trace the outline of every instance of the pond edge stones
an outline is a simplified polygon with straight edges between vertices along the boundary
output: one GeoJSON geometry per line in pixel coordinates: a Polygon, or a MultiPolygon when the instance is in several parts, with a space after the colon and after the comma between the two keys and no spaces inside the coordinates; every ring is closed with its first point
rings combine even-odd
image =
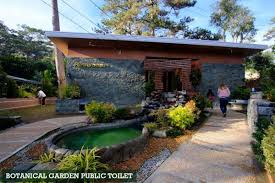
{"type": "MultiPolygon", "coordinates": [[[[70,133],[85,130],[99,130],[125,127],[136,124],[141,124],[147,120],[147,116],[142,116],[144,117],[140,117],[128,120],[117,120],[113,122],[109,123],[105,123],[91,124],[83,123],[75,124],[61,128],[58,132],[53,134],[46,139],[45,143],[49,152],[54,154],[56,160],[61,160],[71,154],[77,154],[81,151],[76,150],[61,148],[54,144],[61,138],[70,133]]],[[[143,151],[148,142],[149,138],[149,134],[148,130],[145,126],[142,130],[142,134],[138,137],[120,144],[117,144],[110,146],[99,148],[98,153],[101,157],[100,158],[101,162],[113,164],[124,161],[132,157],[136,153],[143,151]]]]}

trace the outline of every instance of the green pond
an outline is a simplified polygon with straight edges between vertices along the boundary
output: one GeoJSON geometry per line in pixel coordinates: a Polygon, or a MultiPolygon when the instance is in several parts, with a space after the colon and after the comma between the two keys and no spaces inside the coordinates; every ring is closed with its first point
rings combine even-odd
{"type": "Polygon", "coordinates": [[[141,135],[141,131],[137,129],[128,127],[126,128],[112,128],[112,129],[93,131],[95,130],[88,131],[84,131],[74,132],[63,137],[58,141],[57,141],[56,145],[63,148],[71,149],[76,150],[80,150],[84,145],[84,148],[91,148],[96,147],[100,148],[101,147],[110,146],[115,144],[119,144],[135,138],[141,135]]]}

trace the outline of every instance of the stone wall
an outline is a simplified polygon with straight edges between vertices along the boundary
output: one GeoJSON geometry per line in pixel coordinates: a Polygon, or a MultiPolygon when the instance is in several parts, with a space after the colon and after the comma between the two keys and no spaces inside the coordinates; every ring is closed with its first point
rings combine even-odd
{"type": "Polygon", "coordinates": [[[134,60],[100,59],[86,58],[67,58],[67,63],[66,67],[67,73],[67,78],[69,83],[75,82],[80,86],[81,90],[81,95],[88,100],[94,100],[113,103],[118,106],[122,106],[140,103],[144,97],[143,87],[144,79],[144,75],[143,62],[138,61],[134,60]],[[82,66],[75,66],[80,63],[82,66]],[[91,64],[88,66],[84,64],[86,64],[91,64]]]}
{"type": "Polygon", "coordinates": [[[248,102],[247,113],[247,120],[250,132],[251,132],[251,135],[255,130],[255,126],[258,121],[259,117],[265,117],[271,120],[272,115],[274,114],[275,104],[274,102],[269,102],[271,101],[264,100],[260,97],[257,96],[263,96],[256,93],[257,94],[252,94],[251,97],[248,102]],[[254,97],[255,96],[257,97],[254,97]]]}
{"type": "Polygon", "coordinates": [[[201,65],[202,78],[201,83],[199,87],[198,88],[201,93],[201,94],[206,95],[208,89],[212,89],[212,91],[216,94],[218,88],[221,83],[225,83],[229,87],[232,92],[237,86],[244,85],[244,80],[245,74],[244,65],[240,64],[215,64],[205,63],[201,65]]]}

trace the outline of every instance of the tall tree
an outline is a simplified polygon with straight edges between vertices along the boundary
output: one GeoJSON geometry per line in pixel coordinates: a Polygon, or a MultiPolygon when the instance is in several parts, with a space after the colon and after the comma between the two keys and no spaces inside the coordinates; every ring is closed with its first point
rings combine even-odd
{"type": "Polygon", "coordinates": [[[274,16],[271,20],[271,23],[270,23],[272,27],[269,31],[268,29],[268,31],[264,36],[265,40],[270,40],[274,38],[275,38],[275,18],[274,16]]]}
{"type": "MultiPolygon", "coordinates": [[[[55,46],[54,48],[55,56],[55,60],[56,72],[58,80],[59,90],[59,96],[61,96],[62,88],[65,88],[66,84],[65,70],[64,65],[64,57],[61,51],[55,46]]],[[[52,0],[52,12],[53,14],[52,19],[53,31],[60,31],[59,18],[58,7],[57,0],[52,0]]]]}
{"type": "Polygon", "coordinates": [[[186,28],[188,23],[194,20],[188,17],[179,18],[179,11],[185,8],[194,6],[196,4],[196,0],[132,0],[105,0],[105,5],[104,3],[103,9],[105,13],[111,15],[104,19],[102,23],[111,30],[115,33],[120,34],[130,34],[155,36],[156,34],[161,35],[161,33],[174,35],[178,32],[186,28]],[[172,15],[176,16],[179,21],[172,20],[171,17],[172,15]]]}
{"type": "Polygon", "coordinates": [[[219,28],[222,33],[223,40],[226,41],[226,34],[229,33],[234,41],[237,42],[242,42],[245,40],[251,40],[255,35],[257,30],[256,30],[254,25],[255,19],[250,10],[246,7],[244,7],[238,4],[238,0],[221,0],[216,3],[214,7],[210,22],[213,25],[219,28]]]}

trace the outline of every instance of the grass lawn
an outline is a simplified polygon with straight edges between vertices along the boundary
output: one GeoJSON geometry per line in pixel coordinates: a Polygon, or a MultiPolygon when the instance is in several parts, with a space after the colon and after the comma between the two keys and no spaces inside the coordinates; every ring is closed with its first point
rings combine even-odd
{"type": "MultiPolygon", "coordinates": [[[[41,107],[42,106],[37,106],[25,108],[16,109],[0,111],[0,116],[8,116],[12,115],[21,116],[24,123],[31,123],[36,121],[43,120],[51,118],[54,118],[68,116],[70,115],[60,115],[56,114],[55,109],[55,105],[53,104],[49,104],[41,107]]],[[[72,116],[71,114],[70,116],[72,116]]]]}

